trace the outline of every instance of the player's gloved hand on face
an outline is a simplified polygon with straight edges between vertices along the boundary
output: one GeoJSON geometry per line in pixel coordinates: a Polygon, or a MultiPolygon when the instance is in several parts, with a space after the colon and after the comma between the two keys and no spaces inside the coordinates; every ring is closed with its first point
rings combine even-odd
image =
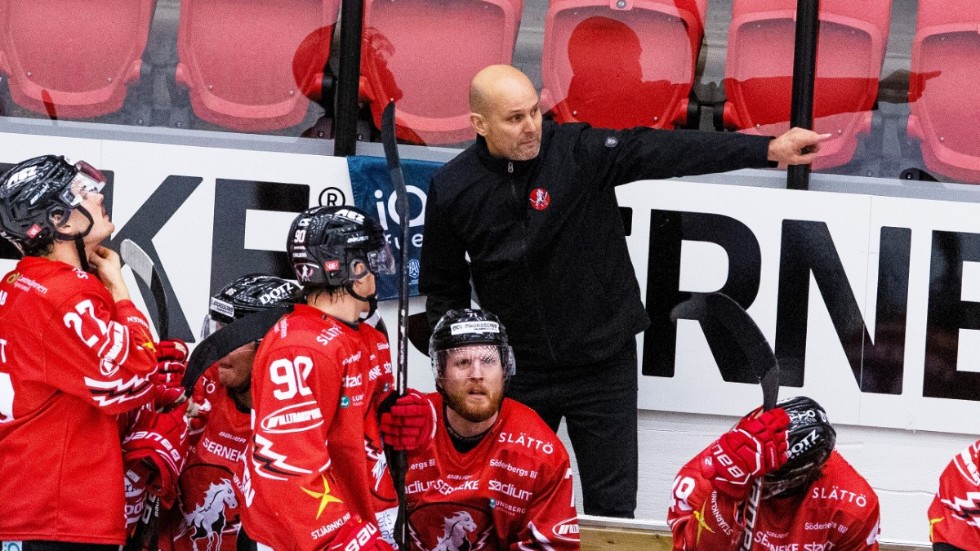
{"type": "Polygon", "coordinates": [[[148,491],[160,497],[163,506],[169,507],[176,497],[177,479],[183,467],[188,451],[188,428],[185,416],[186,404],[164,413],[145,410],[139,410],[122,443],[123,458],[127,472],[147,472],[134,464],[142,462],[149,466],[151,474],[145,484],[148,491]]]}
{"type": "Polygon", "coordinates": [[[702,456],[701,469],[703,476],[711,481],[715,489],[739,500],[744,499],[748,496],[753,480],[779,469],[787,460],[788,437],[786,430],[789,424],[789,417],[781,407],[764,412],[757,410],[742,418],[734,428],[720,437],[707,453],[702,456]]]}
{"type": "Polygon", "coordinates": [[[394,551],[393,547],[381,537],[380,531],[376,524],[368,522],[361,521],[359,517],[354,516],[339,528],[332,542],[328,548],[329,551],[342,551],[350,549],[355,549],[361,551],[394,551]]]}
{"type": "MultiPolygon", "coordinates": [[[[380,427],[384,443],[396,450],[415,450],[423,447],[429,443],[433,437],[435,432],[436,413],[433,404],[427,398],[417,391],[409,389],[405,395],[395,399],[388,410],[382,413],[380,427]]],[[[384,404],[382,410],[386,409],[384,404]]]]}

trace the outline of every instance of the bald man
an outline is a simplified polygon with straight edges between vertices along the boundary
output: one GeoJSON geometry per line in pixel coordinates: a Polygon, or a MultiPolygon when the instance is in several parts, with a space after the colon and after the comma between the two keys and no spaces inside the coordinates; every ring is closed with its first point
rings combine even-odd
{"type": "Polygon", "coordinates": [[[579,467],[586,514],[632,518],[636,503],[637,473],[637,363],[635,336],[649,325],[628,251],[614,186],[641,180],[721,172],[742,168],[811,163],[826,136],[796,128],[776,138],[738,134],[639,128],[618,131],[542,121],[538,95],[527,75],[508,65],[484,67],[474,78],[470,87],[471,123],[478,136],[476,142],[436,172],[428,191],[419,288],[427,297],[427,316],[432,325],[449,309],[469,307],[473,288],[481,307],[498,315],[508,329],[518,364],[508,394],[533,408],[556,431],[564,416],[579,467]]]}

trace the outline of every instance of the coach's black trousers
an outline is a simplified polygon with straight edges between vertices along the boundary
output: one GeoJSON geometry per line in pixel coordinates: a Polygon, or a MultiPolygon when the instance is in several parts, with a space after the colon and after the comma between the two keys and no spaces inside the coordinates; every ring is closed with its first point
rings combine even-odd
{"type": "Polygon", "coordinates": [[[604,361],[571,368],[559,366],[523,372],[518,359],[517,373],[511,380],[507,395],[533,408],[551,428],[557,431],[564,417],[579,470],[583,499],[583,511],[590,515],[632,518],[636,507],[638,453],[637,448],[637,360],[635,339],[628,339],[620,351],[604,361]]]}

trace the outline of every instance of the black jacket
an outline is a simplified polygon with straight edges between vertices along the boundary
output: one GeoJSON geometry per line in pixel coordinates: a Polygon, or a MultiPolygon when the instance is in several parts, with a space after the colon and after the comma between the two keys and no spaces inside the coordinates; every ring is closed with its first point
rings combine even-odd
{"type": "Polygon", "coordinates": [[[433,177],[427,198],[419,290],[428,296],[427,311],[431,325],[448,309],[470,306],[471,278],[481,307],[499,316],[507,331],[521,371],[580,365],[606,359],[649,325],[628,251],[614,187],[636,181],[767,166],[768,137],[677,130],[665,131],[644,128],[620,131],[595,129],[585,124],[558,124],[544,122],[541,152],[535,160],[520,162],[492,157],[482,138],[438,170],[433,177]],[[541,190],[546,190],[551,201],[541,211],[532,206],[531,195],[543,200],[541,190]]]}

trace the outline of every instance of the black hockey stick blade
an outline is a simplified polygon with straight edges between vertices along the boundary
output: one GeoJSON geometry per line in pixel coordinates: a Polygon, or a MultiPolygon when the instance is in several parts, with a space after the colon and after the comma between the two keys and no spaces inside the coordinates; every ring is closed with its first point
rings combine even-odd
{"type": "MultiPolygon", "coordinates": [[[[687,300],[677,305],[671,312],[672,319],[691,319],[699,321],[706,334],[711,331],[720,331],[737,343],[762,387],[763,395],[763,410],[769,410],[775,407],[778,399],[779,383],[779,368],[775,355],[764,335],[746,311],[734,300],[722,293],[695,293],[687,300]]],[[[763,487],[763,477],[754,479],[749,497],[745,504],[743,513],[745,521],[739,549],[743,551],[752,550],[755,528],[763,487]]]]}
{"type": "Polygon", "coordinates": [[[262,311],[250,314],[231,323],[214,332],[196,345],[189,358],[182,382],[186,395],[190,396],[197,381],[208,368],[223,357],[244,345],[262,338],[275,324],[281,317],[292,311],[292,306],[287,306],[262,311]]]}
{"type": "Polygon", "coordinates": [[[676,323],[676,319],[690,319],[699,321],[706,332],[719,331],[736,344],[744,356],[762,388],[763,394],[763,409],[773,409],[778,399],[779,383],[779,368],[775,355],[764,335],[746,311],[734,300],[723,293],[693,293],[691,297],[673,308],[670,316],[676,323]]]}
{"type": "Polygon", "coordinates": [[[428,322],[427,316],[425,312],[419,312],[408,317],[408,338],[412,345],[419,351],[427,356],[429,355],[429,343],[432,333],[432,329],[428,322]]]}
{"type": "MultiPolygon", "coordinates": [[[[396,206],[401,230],[400,245],[398,308],[398,348],[395,383],[395,393],[400,396],[405,394],[407,389],[408,321],[408,254],[409,232],[408,197],[397,148],[395,121],[395,104],[391,100],[383,111],[381,129],[383,146],[391,180],[396,194],[396,206]]],[[[405,475],[407,471],[407,454],[403,451],[395,451],[393,455],[391,472],[399,504],[394,533],[394,539],[400,549],[408,549],[407,524],[407,503],[405,493],[405,475]]]]}
{"type": "Polygon", "coordinates": [[[169,310],[167,302],[167,295],[155,264],[148,254],[138,245],[130,239],[126,239],[121,242],[119,253],[123,262],[131,267],[134,274],[149,288],[154,299],[157,316],[157,329],[159,341],[166,340],[169,336],[169,310]]]}

